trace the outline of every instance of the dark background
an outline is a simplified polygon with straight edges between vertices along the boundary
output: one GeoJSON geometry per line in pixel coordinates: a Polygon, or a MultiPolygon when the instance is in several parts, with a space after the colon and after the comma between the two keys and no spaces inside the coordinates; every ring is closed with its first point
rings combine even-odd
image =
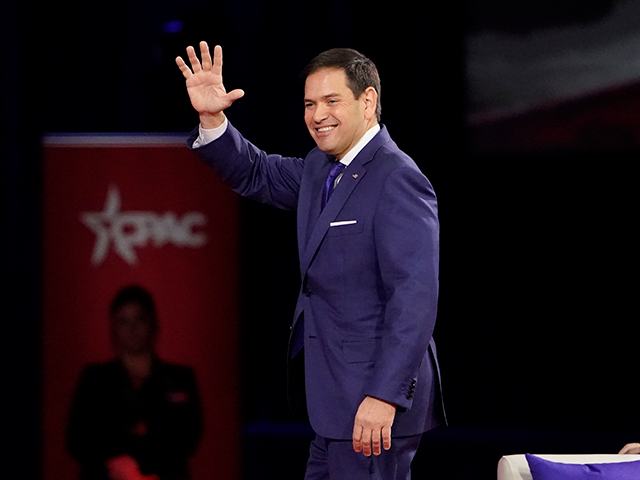
{"type": "MultiPolygon", "coordinates": [[[[226,88],[243,88],[247,94],[227,112],[232,122],[262,149],[302,157],[313,146],[302,120],[302,85],[297,76],[308,60],[324,49],[346,45],[366,53],[378,66],[382,79],[383,120],[395,141],[414,158],[433,184],[439,197],[441,228],[441,297],[436,332],[450,426],[427,434],[414,464],[414,478],[453,479],[493,479],[499,456],[514,453],[614,453],[627,442],[639,440],[636,315],[632,302],[636,288],[635,233],[635,149],[572,149],[492,153],[472,148],[465,119],[464,35],[486,29],[516,33],[596,20],[613,8],[610,2],[476,0],[468,2],[387,2],[383,5],[365,1],[281,2],[151,1],[147,0],[35,5],[15,0],[2,0],[1,208],[2,236],[0,367],[0,478],[38,478],[40,474],[40,342],[40,251],[41,203],[40,136],[46,132],[187,132],[198,124],[173,58],[202,39],[224,45],[226,88]]],[[[310,433],[300,415],[290,415],[285,400],[285,356],[288,328],[298,287],[294,215],[244,201],[242,259],[244,474],[245,478],[301,478],[310,433]]]]}

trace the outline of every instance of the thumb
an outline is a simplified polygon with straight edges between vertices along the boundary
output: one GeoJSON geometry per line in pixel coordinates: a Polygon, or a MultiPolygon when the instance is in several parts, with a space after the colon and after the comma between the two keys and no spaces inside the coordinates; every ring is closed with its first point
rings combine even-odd
{"type": "Polygon", "coordinates": [[[235,89],[227,94],[227,98],[229,101],[229,103],[232,103],[238,99],[243,97],[245,93],[243,90],[239,89],[235,89]]]}

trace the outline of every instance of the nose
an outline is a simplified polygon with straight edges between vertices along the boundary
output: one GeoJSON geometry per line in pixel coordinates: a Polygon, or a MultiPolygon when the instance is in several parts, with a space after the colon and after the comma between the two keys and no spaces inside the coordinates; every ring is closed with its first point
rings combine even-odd
{"type": "Polygon", "coordinates": [[[328,118],[328,109],[321,103],[314,108],[313,113],[313,120],[315,123],[320,124],[325,120],[328,118]]]}

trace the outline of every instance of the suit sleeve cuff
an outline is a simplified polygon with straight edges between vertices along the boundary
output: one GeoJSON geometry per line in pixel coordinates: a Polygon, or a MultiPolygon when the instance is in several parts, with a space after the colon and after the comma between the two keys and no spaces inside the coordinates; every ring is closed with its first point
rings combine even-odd
{"type": "Polygon", "coordinates": [[[198,148],[206,145],[216,140],[220,137],[226,132],[228,125],[228,121],[225,117],[224,123],[220,126],[216,128],[212,129],[204,129],[201,124],[198,129],[199,133],[197,139],[193,142],[192,148],[198,148]]]}

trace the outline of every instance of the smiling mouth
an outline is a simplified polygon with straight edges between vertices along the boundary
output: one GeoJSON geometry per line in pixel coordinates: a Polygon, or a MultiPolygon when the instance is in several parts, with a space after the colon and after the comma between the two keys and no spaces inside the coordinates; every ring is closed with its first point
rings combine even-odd
{"type": "Polygon", "coordinates": [[[328,132],[336,128],[336,126],[328,126],[319,128],[316,129],[318,133],[323,133],[328,132]]]}

